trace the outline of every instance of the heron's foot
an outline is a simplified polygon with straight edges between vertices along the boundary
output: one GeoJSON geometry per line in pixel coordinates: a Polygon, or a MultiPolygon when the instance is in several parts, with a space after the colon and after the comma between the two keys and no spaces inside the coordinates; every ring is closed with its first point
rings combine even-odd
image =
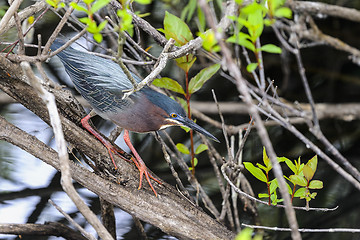
{"type": "Polygon", "coordinates": [[[131,158],[135,164],[139,171],[140,176],[139,179],[139,185],[138,189],[140,190],[142,186],[142,181],[144,174],[148,183],[157,198],[157,193],[150,180],[150,178],[157,182],[157,183],[162,184],[162,182],[151,175],[151,173],[149,173],[147,168],[145,164],[141,158],[135,157],[136,158],[131,158]]]}

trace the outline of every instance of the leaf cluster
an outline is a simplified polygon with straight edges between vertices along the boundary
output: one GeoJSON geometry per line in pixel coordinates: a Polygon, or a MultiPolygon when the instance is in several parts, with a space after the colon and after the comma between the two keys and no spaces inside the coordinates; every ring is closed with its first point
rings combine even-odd
{"type": "MultiPolygon", "coordinates": [[[[283,176],[293,185],[292,189],[287,182],[288,192],[291,196],[291,199],[296,198],[305,199],[307,203],[312,199],[314,199],[317,194],[316,192],[310,192],[310,190],[323,188],[323,182],[319,180],[312,180],[317,168],[317,156],[312,157],[306,164],[301,163],[300,157],[296,160],[292,161],[285,157],[278,157],[277,159],[281,165],[281,163],[285,163],[289,169],[294,173],[289,176],[283,176]]],[[[257,162],[256,166],[249,162],[244,162],[245,168],[255,177],[259,180],[266,183],[268,192],[258,194],[259,198],[268,198],[269,206],[271,202],[271,204],[275,205],[278,203],[283,201],[282,199],[278,199],[276,190],[277,190],[279,186],[276,178],[270,180],[269,173],[272,168],[271,162],[266,153],[266,150],[264,146],[263,151],[263,165],[257,162]]]]}
{"type": "MultiPolygon", "coordinates": [[[[271,26],[275,21],[275,17],[279,18],[284,17],[291,18],[292,13],[290,9],[286,7],[283,7],[285,0],[269,0],[259,3],[255,1],[252,3],[242,8],[241,8],[239,16],[230,16],[229,18],[236,23],[236,27],[233,35],[229,37],[226,41],[228,42],[237,44],[246,48],[253,52],[256,56],[259,51],[278,54],[281,53],[281,48],[273,44],[265,44],[259,48],[256,46],[256,42],[260,37],[263,32],[265,26],[271,26]],[[240,31],[243,29],[247,31],[244,32],[240,31]]],[[[259,66],[258,57],[256,63],[251,63],[247,66],[247,70],[252,73],[259,66]]],[[[241,4],[242,0],[237,2],[241,4]]]]}
{"type": "Polygon", "coordinates": [[[87,31],[93,35],[94,40],[100,43],[103,39],[101,32],[105,27],[107,23],[107,19],[99,24],[93,19],[93,14],[100,10],[102,8],[109,4],[110,0],[85,0],[83,1],[86,5],[86,8],[78,3],[74,2],[71,2],[70,5],[72,7],[76,10],[87,14],[87,17],[80,18],[79,20],[87,25],[87,31]]]}

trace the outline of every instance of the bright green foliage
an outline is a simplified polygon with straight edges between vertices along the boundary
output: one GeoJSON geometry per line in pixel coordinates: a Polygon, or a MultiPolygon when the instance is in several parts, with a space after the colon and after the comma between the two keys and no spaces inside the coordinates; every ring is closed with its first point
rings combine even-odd
{"type": "MultiPolygon", "coordinates": [[[[256,42],[260,37],[263,32],[265,26],[271,26],[275,21],[274,17],[279,17],[277,18],[286,17],[291,18],[291,11],[289,8],[283,7],[285,0],[268,0],[266,1],[261,1],[261,3],[257,3],[260,1],[254,1],[250,4],[242,8],[241,8],[239,16],[230,16],[229,18],[234,21],[237,25],[236,29],[240,29],[237,31],[235,31],[233,35],[229,37],[226,41],[231,43],[235,43],[248,49],[254,53],[257,61],[256,63],[250,63],[247,67],[247,72],[252,72],[256,70],[260,63],[260,60],[257,56],[260,51],[277,54],[281,53],[281,48],[278,47],[272,44],[266,44],[259,48],[256,47],[256,42]],[[266,3],[268,7],[264,7],[266,3]],[[244,32],[240,31],[244,28],[244,32]]],[[[238,4],[241,5],[243,1],[237,1],[238,4]]]]}
{"type": "Polygon", "coordinates": [[[182,153],[184,154],[188,154],[186,155],[190,154],[190,150],[185,145],[181,143],[177,143],[179,144],[176,144],[177,149],[182,153]]]}
{"type": "Polygon", "coordinates": [[[284,200],[278,199],[277,195],[276,190],[278,187],[278,183],[277,179],[269,180],[269,173],[272,168],[272,165],[264,147],[263,150],[263,165],[259,163],[256,163],[257,167],[255,167],[252,163],[248,162],[243,163],[245,167],[250,173],[261,181],[266,183],[268,191],[268,193],[264,194],[265,193],[258,194],[259,198],[268,198],[268,201],[269,205],[271,204],[275,205],[280,202],[284,200]]]}
{"type": "Polygon", "coordinates": [[[184,7],[181,13],[181,20],[186,20],[186,22],[189,22],[191,19],[192,18],[197,6],[197,1],[195,0],[189,0],[188,4],[184,7]]]}
{"type": "Polygon", "coordinates": [[[197,1],[195,0],[189,0],[188,4],[184,7],[181,13],[181,20],[188,22],[194,17],[195,10],[197,10],[197,21],[195,21],[198,26],[198,28],[200,32],[204,32],[205,31],[206,21],[205,16],[201,8],[199,6],[198,8],[197,1]]]}
{"type": "Polygon", "coordinates": [[[193,36],[189,28],[186,23],[176,16],[168,12],[165,13],[164,24],[164,29],[157,29],[160,31],[164,33],[166,38],[169,39],[171,38],[175,40],[177,46],[181,46],[186,44],[188,42],[193,39],[193,36]]]}
{"type": "Polygon", "coordinates": [[[208,150],[208,146],[204,144],[201,144],[196,148],[195,153],[195,154],[199,154],[204,151],[207,150],[208,150]]]}
{"type": "Polygon", "coordinates": [[[268,180],[266,176],[263,171],[259,168],[254,166],[252,163],[248,162],[244,162],[244,165],[247,170],[255,177],[261,181],[264,182],[268,182],[268,180]]]}
{"type": "Polygon", "coordinates": [[[70,6],[74,8],[75,10],[86,13],[89,16],[79,19],[79,20],[87,25],[87,31],[93,35],[94,40],[100,43],[103,39],[101,32],[105,27],[107,23],[107,21],[106,20],[97,25],[97,23],[93,18],[93,14],[98,11],[102,8],[106,6],[110,1],[111,0],[96,0],[94,3],[94,0],[86,0],[82,1],[87,5],[87,8],[86,8],[82,6],[77,3],[73,2],[70,3],[70,6]]]}
{"type": "MultiPolygon", "coordinates": [[[[193,161],[194,161],[194,165],[193,163],[194,167],[196,167],[198,163],[198,159],[195,157],[193,161]]],[[[189,167],[189,170],[192,171],[193,169],[193,167],[189,167]]]]}
{"type": "Polygon", "coordinates": [[[151,0],[133,0],[136,2],[140,4],[145,5],[149,4],[153,1],[151,0]]]}
{"type": "Polygon", "coordinates": [[[244,228],[246,229],[242,229],[237,235],[234,240],[262,240],[263,238],[261,234],[256,234],[252,239],[253,233],[254,230],[250,228],[244,228]]]}
{"type": "Polygon", "coordinates": [[[262,51],[271,53],[275,53],[280,54],[282,52],[281,48],[278,47],[272,44],[267,44],[263,45],[260,49],[262,51]]]}
{"type": "MultiPolygon", "coordinates": [[[[164,33],[166,38],[169,39],[171,38],[175,40],[175,45],[178,46],[182,46],[189,42],[191,40],[193,40],[193,36],[187,24],[182,20],[176,16],[166,11],[165,15],[164,22],[163,20],[164,28],[162,29],[158,29],[159,31],[164,33]]],[[[188,55],[178,58],[176,60],[177,65],[186,72],[188,72],[195,61],[197,59],[192,54],[188,54],[188,55]]]]}
{"type": "MultiPolygon", "coordinates": [[[[299,189],[294,193],[294,197],[298,197],[301,199],[305,199],[308,207],[309,200],[314,199],[317,194],[316,192],[310,192],[310,189],[319,189],[323,188],[323,182],[319,180],[312,180],[317,168],[317,157],[316,155],[311,159],[309,160],[307,164],[303,165],[302,169],[303,170],[299,172],[299,171],[295,174],[290,176],[289,178],[294,185],[294,190],[296,185],[298,185],[303,187],[299,189]]],[[[296,166],[301,166],[300,163],[300,158],[296,166]]]]}
{"type": "Polygon", "coordinates": [[[59,9],[65,7],[65,3],[60,0],[46,0],[46,4],[47,3],[55,9],[59,9]]]}
{"type": "Polygon", "coordinates": [[[218,52],[220,51],[220,47],[217,42],[214,32],[211,30],[209,30],[204,33],[198,33],[198,37],[199,35],[201,37],[203,41],[202,40],[202,45],[204,49],[210,52],[218,52]]]}
{"type": "Polygon", "coordinates": [[[132,15],[127,12],[126,9],[121,9],[117,11],[117,15],[119,16],[121,20],[120,25],[120,31],[124,31],[128,32],[130,36],[133,36],[133,27],[134,27],[132,23],[132,15]]]}
{"type": "Polygon", "coordinates": [[[254,71],[255,71],[258,66],[258,63],[252,63],[248,64],[246,68],[249,73],[250,71],[250,73],[254,71]]]}
{"type": "MultiPolygon", "coordinates": [[[[283,177],[293,184],[293,190],[287,182],[288,193],[291,195],[291,200],[295,197],[306,200],[306,205],[308,208],[308,204],[311,199],[314,199],[317,194],[316,192],[311,193],[310,190],[313,189],[319,189],[323,188],[323,182],[319,180],[312,180],[317,168],[317,157],[316,155],[312,158],[305,164],[300,162],[300,157],[296,160],[292,161],[285,157],[278,157],[277,159],[280,164],[285,163],[293,173],[293,174],[288,177],[286,176],[283,177]],[[295,188],[300,187],[297,189],[295,188]]],[[[265,147],[263,149],[263,165],[257,162],[256,167],[251,163],[247,161],[243,163],[246,169],[255,177],[259,180],[266,183],[268,192],[258,194],[259,198],[268,198],[269,205],[275,205],[278,203],[283,201],[283,199],[278,199],[277,194],[277,190],[279,186],[276,178],[271,180],[269,178],[269,172],[272,168],[271,162],[266,153],[265,147]]]]}
{"type": "Polygon", "coordinates": [[[283,7],[285,0],[267,0],[267,3],[269,11],[268,13],[270,17],[271,18],[275,17],[280,18],[284,17],[286,18],[290,18],[292,17],[292,13],[290,9],[286,7],[283,7]]]}
{"type": "MultiPolygon", "coordinates": [[[[175,144],[178,151],[186,155],[190,155],[190,151],[188,147],[181,143],[175,144]]],[[[208,145],[207,147],[205,144],[200,144],[197,148],[196,147],[195,154],[199,154],[208,149],[208,145]]],[[[194,161],[193,166],[196,167],[198,163],[198,160],[195,156],[193,160],[194,161]]],[[[193,171],[193,167],[189,167],[190,172],[192,169],[193,171]]]]}

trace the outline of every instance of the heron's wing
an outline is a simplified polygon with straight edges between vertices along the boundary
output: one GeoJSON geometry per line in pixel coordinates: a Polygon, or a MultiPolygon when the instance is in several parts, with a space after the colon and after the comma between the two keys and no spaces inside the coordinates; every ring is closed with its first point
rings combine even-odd
{"type": "MultiPolygon", "coordinates": [[[[101,109],[101,111],[113,110],[117,108],[125,108],[131,103],[132,99],[122,100],[123,90],[127,90],[133,87],[120,67],[114,62],[108,59],[106,59],[68,47],[64,50],[57,54],[64,66],[66,71],[70,77],[76,88],[80,93],[94,108],[101,109]]],[[[59,48],[62,44],[56,41],[51,47],[52,50],[59,48]]],[[[133,74],[132,75],[138,83],[142,80],[133,74]]]]}

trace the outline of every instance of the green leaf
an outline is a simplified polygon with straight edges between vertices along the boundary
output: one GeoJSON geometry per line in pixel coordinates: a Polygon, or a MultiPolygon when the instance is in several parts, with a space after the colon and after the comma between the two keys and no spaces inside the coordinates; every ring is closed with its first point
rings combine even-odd
{"type": "Polygon", "coordinates": [[[278,162],[281,163],[279,162],[284,162],[289,158],[284,157],[277,157],[278,162]]]}
{"type": "Polygon", "coordinates": [[[251,240],[252,238],[253,229],[249,228],[244,228],[246,229],[242,229],[239,234],[238,233],[234,240],[251,240]]]}
{"type": "Polygon", "coordinates": [[[284,17],[289,19],[292,18],[292,13],[291,9],[290,9],[286,7],[282,7],[278,9],[277,9],[274,14],[275,17],[280,18],[284,17]]]}
{"type": "Polygon", "coordinates": [[[276,53],[280,54],[282,52],[281,48],[276,46],[272,44],[267,44],[263,45],[260,49],[261,49],[261,51],[272,53],[276,53]]]}
{"type": "Polygon", "coordinates": [[[195,0],[190,0],[187,5],[183,8],[183,10],[181,14],[181,19],[184,21],[186,16],[186,20],[188,23],[191,19],[196,9],[197,3],[197,1],[195,0]]]}
{"type": "Polygon", "coordinates": [[[179,144],[176,144],[177,149],[182,153],[185,154],[190,154],[190,152],[188,148],[188,147],[181,143],[177,143],[179,144]]]}
{"type": "Polygon", "coordinates": [[[198,163],[198,160],[195,156],[194,158],[194,167],[196,167],[198,163]]]}
{"type": "Polygon", "coordinates": [[[151,0],[133,0],[136,2],[143,5],[147,5],[151,3],[153,1],[151,0]]]}
{"type": "MultiPolygon", "coordinates": [[[[198,163],[198,159],[196,157],[193,159],[194,163],[194,169],[196,167],[198,163]]],[[[192,171],[193,169],[192,165],[190,168],[189,166],[189,170],[192,171]]]]}
{"type": "Polygon", "coordinates": [[[99,24],[98,29],[99,32],[103,30],[106,25],[108,21],[106,20],[105,20],[99,24]]]}
{"type": "Polygon", "coordinates": [[[90,19],[90,21],[88,21],[87,26],[88,26],[87,29],[88,32],[93,34],[98,33],[99,33],[98,28],[97,30],[97,25],[95,21],[90,19]]]}
{"type": "Polygon", "coordinates": [[[84,3],[88,5],[89,5],[93,2],[95,1],[93,0],[83,0],[84,3]]]}
{"type": "Polygon", "coordinates": [[[241,46],[243,46],[252,51],[253,52],[255,52],[255,47],[253,43],[247,39],[246,38],[238,37],[234,35],[230,37],[225,41],[237,44],[241,46]]]}
{"type": "Polygon", "coordinates": [[[303,168],[303,173],[305,178],[309,181],[313,178],[315,172],[312,170],[310,166],[309,167],[307,163],[303,168]]]}
{"type": "Polygon", "coordinates": [[[292,189],[288,183],[286,181],[287,189],[288,187],[288,192],[291,196],[293,192],[292,189]]]}
{"type": "Polygon", "coordinates": [[[131,37],[133,34],[133,28],[132,19],[132,15],[129,14],[126,10],[127,9],[120,9],[117,11],[117,15],[121,18],[120,25],[120,30],[123,31],[127,31],[131,37]]]}
{"type": "Polygon", "coordinates": [[[250,71],[250,73],[254,71],[255,71],[258,66],[258,63],[252,63],[248,64],[246,68],[249,73],[250,71]]]}
{"type": "Polygon", "coordinates": [[[267,168],[259,163],[255,164],[261,169],[265,171],[266,172],[267,172],[267,168]]]}
{"type": "Polygon", "coordinates": [[[101,43],[103,39],[102,35],[100,33],[97,33],[93,34],[93,37],[96,42],[101,43]]]}
{"type": "Polygon", "coordinates": [[[319,180],[312,180],[311,182],[310,180],[309,187],[311,189],[322,189],[323,187],[323,182],[319,180]]]}
{"type": "Polygon", "coordinates": [[[277,179],[275,179],[271,181],[270,186],[270,194],[274,193],[278,187],[278,183],[277,179]]]}
{"type": "Polygon", "coordinates": [[[84,18],[80,18],[79,21],[85,24],[90,25],[91,21],[91,19],[87,17],[82,17],[84,18]]]}
{"type": "Polygon", "coordinates": [[[261,181],[266,182],[267,182],[267,178],[263,171],[260,169],[254,166],[252,163],[248,162],[245,162],[243,163],[246,169],[255,177],[261,181]]]}
{"type": "Polygon", "coordinates": [[[96,12],[107,5],[109,5],[107,4],[111,1],[109,0],[98,0],[92,5],[91,9],[92,13],[95,13],[96,12]]]}
{"type": "Polygon", "coordinates": [[[287,159],[286,158],[285,162],[287,166],[291,169],[291,172],[292,170],[294,174],[297,174],[298,172],[296,167],[291,160],[287,159]]]}
{"type": "Polygon", "coordinates": [[[164,77],[163,78],[157,79],[154,80],[152,84],[158,87],[167,89],[177,93],[184,94],[186,94],[185,93],[181,85],[176,81],[170,78],[164,77]]]}
{"type": "Polygon", "coordinates": [[[289,177],[292,182],[293,183],[300,186],[307,186],[307,182],[305,178],[301,176],[297,175],[292,175],[289,177]]]}
{"type": "Polygon", "coordinates": [[[176,99],[180,104],[184,110],[187,110],[188,109],[188,105],[185,99],[184,99],[180,97],[176,97],[176,99]]]}
{"type": "Polygon", "coordinates": [[[265,193],[262,193],[258,194],[258,197],[261,198],[268,198],[269,196],[269,195],[265,193]]]}
{"type": "Polygon", "coordinates": [[[294,197],[304,197],[306,193],[307,189],[306,191],[306,188],[300,188],[295,192],[294,197]]]}
{"type": "Polygon", "coordinates": [[[204,13],[200,7],[197,8],[197,13],[199,25],[199,28],[200,32],[204,32],[205,30],[206,25],[206,21],[204,13]]]}
{"type": "MultiPolygon", "coordinates": [[[[46,4],[47,2],[48,4],[56,9],[57,7],[57,5],[55,1],[51,0],[46,0],[46,4]]],[[[4,15],[3,13],[2,16],[4,15]]],[[[4,12],[5,14],[5,11],[4,12]]]]}
{"type": "Polygon", "coordinates": [[[163,32],[165,33],[165,37],[168,39],[173,38],[179,46],[185,45],[188,42],[193,39],[193,36],[187,24],[181,20],[181,19],[174,15],[166,11],[164,21],[164,27],[163,32]]]}
{"type": "Polygon", "coordinates": [[[219,64],[215,64],[213,65],[203,69],[194,77],[190,80],[189,85],[189,93],[192,94],[199,90],[203,85],[206,81],[207,81],[219,70],[221,65],[219,64]]]}
{"type": "Polygon", "coordinates": [[[250,25],[248,29],[250,35],[253,42],[258,38],[261,36],[264,26],[263,17],[263,13],[262,9],[258,9],[248,15],[248,21],[250,25]]]}
{"type": "Polygon", "coordinates": [[[269,158],[267,155],[265,147],[263,147],[263,161],[268,170],[267,171],[271,170],[272,166],[269,158]]]}
{"type": "Polygon", "coordinates": [[[277,205],[277,195],[275,191],[274,194],[271,194],[270,198],[272,202],[273,205],[277,205]]]}
{"type": "Polygon", "coordinates": [[[195,154],[199,154],[204,151],[208,149],[208,146],[204,144],[200,144],[197,148],[196,147],[195,154]]]}
{"type": "Polygon", "coordinates": [[[78,11],[80,11],[84,12],[88,14],[89,12],[87,9],[82,6],[81,6],[74,2],[71,2],[70,5],[71,7],[78,11]]]}
{"type": "Polygon", "coordinates": [[[204,49],[210,52],[216,52],[220,51],[220,47],[217,44],[217,40],[216,40],[214,32],[211,30],[209,30],[204,33],[200,33],[198,34],[202,39],[202,45],[204,49]]]}
{"type": "Polygon", "coordinates": [[[311,197],[309,198],[316,199],[314,198],[318,195],[316,194],[318,193],[314,192],[309,195],[311,197]]]}
{"type": "Polygon", "coordinates": [[[176,63],[183,71],[188,72],[190,72],[189,71],[193,64],[196,60],[197,58],[192,55],[193,54],[188,54],[188,55],[175,59],[176,63]]]}
{"type": "Polygon", "coordinates": [[[316,155],[311,159],[310,159],[306,165],[307,165],[315,172],[316,172],[318,159],[317,160],[317,155],[316,155]]]}

